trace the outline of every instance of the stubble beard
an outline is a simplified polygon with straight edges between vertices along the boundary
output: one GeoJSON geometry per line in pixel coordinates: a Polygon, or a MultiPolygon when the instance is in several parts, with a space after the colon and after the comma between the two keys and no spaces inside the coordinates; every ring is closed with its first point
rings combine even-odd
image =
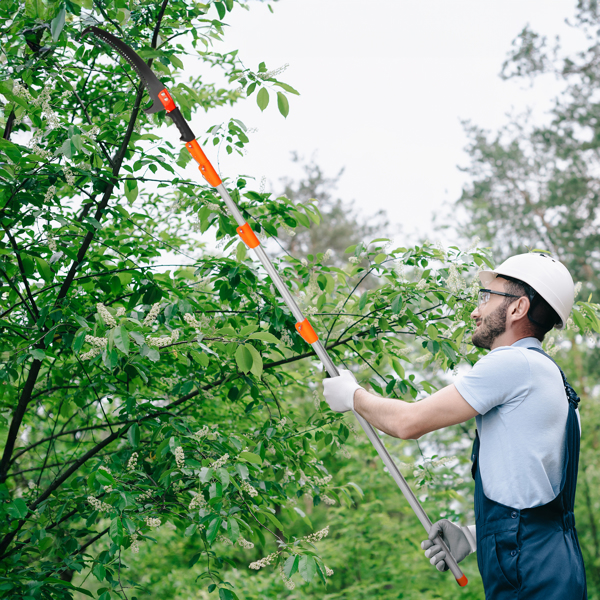
{"type": "Polygon", "coordinates": [[[472,344],[477,347],[490,350],[493,343],[496,338],[505,332],[506,326],[507,306],[501,305],[493,312],[485,317],[481,324],[472,336],[472,344]]]}

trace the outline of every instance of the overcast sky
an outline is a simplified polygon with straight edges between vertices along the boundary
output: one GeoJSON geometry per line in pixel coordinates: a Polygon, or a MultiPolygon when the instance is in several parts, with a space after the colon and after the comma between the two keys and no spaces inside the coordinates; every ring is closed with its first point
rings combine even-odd
{"type": "MultiPolygon", "coordinates": [[[[281,177],[300,174],[291,160],[293,150],[308,158],[314,154],[328,176],[346,168],[339,185],[339,198],[355,201],[365,215],[383,207],[393,223],[402,223],[405,238],[414,240],[415,232],[429,234],[432,214],[458,197],[466,176],[456,167],[469,163],[464,150],[467,141],[460,121],[466,119],[493,131],[507,121],[506,113],[531,107],[537,120],[542,119],[560,85],[549,75],[531,87],[525,82],[502,81],[497,75],[514,38],[526,24],[551,38],[560,33],[567,48],[582,46],[581,36],[566,26],[563,20],[574,15],[575,0],[381,0],[370,3],[349,0],[282,0],[273,5],[274,15],[260,1],[252,4],[250,12],[237,8],[226,19],[231,25],[222,44],[215,46],[220,51],[238,49],[246,66],[256,69],[261,60],[272,70],[289,62],[288,70],[278,77],[298,89],[302,95],[290,97],[290,114],[286,120],[278,112],[274,100],[262,115],[255,102],[256,94],[236,106],[195,114],[193,129],[202,133],[211,125],[235,117],[255,129],[244,159],[208,148],[209,159],[218,164],[222,176],[246,174],[267,178],[267,189],[281,177]]],[[[432,239],[444,239],[444,234],[430,233],[432,239]]]]}

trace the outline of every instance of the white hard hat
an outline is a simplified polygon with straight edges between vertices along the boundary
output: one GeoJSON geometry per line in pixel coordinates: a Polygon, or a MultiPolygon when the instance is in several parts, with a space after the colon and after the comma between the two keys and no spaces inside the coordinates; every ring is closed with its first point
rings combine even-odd
{"type": "Polygon", "coordinates": [[[562,263],[546,254],[538,253],[527,253],[510,257],[494,270],[486,270],[479,273],[480,280],[484,286],[488,286],[497,276],[508,276],[519,280],[531,286],[557,313],[561,321],[555,328],[563,329],[571,311],[574,300],[574,282],[568,270],[562,263]]]}

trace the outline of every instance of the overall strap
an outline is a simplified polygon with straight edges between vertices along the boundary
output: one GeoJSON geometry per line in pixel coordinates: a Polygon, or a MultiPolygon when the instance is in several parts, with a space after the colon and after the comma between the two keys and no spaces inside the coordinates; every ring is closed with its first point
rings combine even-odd
{"type": "Polygon", "coordinates": [[[576,410],[580,401],[578,396],[567,380],[560,366],[546,353],[542,349],[535,347],[527,348],[536,351],[550,359],[559,369],[562,377],[565,390],[569,404],[569,408],[566,427],[566,453],[565,458],[566,462],[561,493],[561,503],[566,510],[572,512],[574,508],[580,449],[580,434],[579,421],[577,417],[576,410]]]}

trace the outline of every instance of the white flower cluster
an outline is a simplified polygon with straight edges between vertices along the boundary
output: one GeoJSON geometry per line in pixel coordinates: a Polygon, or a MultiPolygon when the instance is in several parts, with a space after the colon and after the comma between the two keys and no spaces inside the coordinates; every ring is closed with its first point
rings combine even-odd
{"type": "Polygon", "coordinates": [[[103,303],[97,303],[97,311],[100,316],[108,328],[112,328],[116,326],[116,322],[113,316],[108,310],[103,303]]]}
{"type": "Polygon", "coordinates": [[[138,553],[139,551],[138,537],[138,533],[136,532],[132,534],[131,533],[130,539],[131,537],[131,545],[130,547],[133,553],[138,553]]]}
{"type": "Polygon", "coordinates": [[[555,337],[550,337],[545,343],[545,349],[546,353],[550,356],[555,356],[559,349],[560,348],[556,345],[555,344],[555,337]]]}
{"type": "Polygon", "coordinates": [[[403,262],[398,261],[395,265],[393,269],[394,272],[400,280],[404,279],[405,270],[405,266],[403,262]]]}
{"type": "Polygon", "coordinates": [[[184,319],[187,324],[198,329],[200,328],[200,324],[192,313],[185,313],[184,315],[184,319]]]}
{"type": "Polygon", "coordinates": [[[107,346],[108,340],[105,338],[101,338],[90,335],[86,335],[85,338],[85,343],[89,343],[98,348],[103,348],[107,346]]]}
{"type": "Polygon", "coordinates": [[[130,471],[134,471],[137,467],[138,452],[134,452],[128,461],[127,466],[127,470],[130,471]]]}
{"type": "Polygon", "coordinates": [[[582,286],[582,282],[577,282],[574,289],[574,297],[577,297],[581,290],[582,286]]]}
{"type": "Polygon", "coordinates": [[[238,545],[239,545],[243,548],[247,549],[251,549],[254,548],[254,543],[251,542],[247,540],[240,536],[237,541],[238,545]]]}
{"type": "Polygon", "coordinates": [[[281,419],[278,424],[279,427],[283,427],[285,426],[287,422],[287,418],[285,417],[281,419]]]}
{"type": "Polygon", "coordinates": [[[316,409],[319,409],[320,407],[321,399],[318,391],[316,390],[315,389],[312,393],[313,399],[314,404],[316,409]]]}
{"type": "Polygon", "coordinates": [[[210,468],[216,469],[221,467],[227,462],[229,458],[229,454],[225,454],[215,461],[210,465],[210,468]]]}
{"type": "Polygon", "coordinates": [[[210,428],[206,425],[204,425],[200,430],[196,431],[193,435],[196,441],[199,441],[205,437],[210,433],[210,428]]]}
{"type": "Polygon", "coordinates": [[[465,286],[464,280],[460,276],[457,267],[452,263],[449,268],[449,275],[446,281],[446,284],[450,291],[454,293],[459,293],[465,286]]]}
{"type": "Polygon", "coordinates": [[[320,497],[322,498],[321,499],[325,505],[331,506],[336,504],[336,500],[325,495],[324,495],[320,497]]]}
{"type": "Polygon", "coordinates": [[[332,479],[332,476],[333,475],[329,474],[321,478],[317,477],[313,478],[314,483],[319,486],[324,486],[328,484],[332,479]]]}
{"type": "Polygon", "coordinates": [[[445,457],[442,457],[436,460],[431,463],[433,467],[440,467],[445,465],[451,462],[457,458],[456,456],[449,456],[445,457]]]}
{"type": "Polygon", "coordinates": [[[326,566],[325,565],[326,576],[331,577],[334,573],[334,571],[326,566]]]}
{"type": "Polygon", "coordinates": [[[281,340],[286,346],[291,347],[293,346],[293,341],[289,333],[286,329],[281,330],[280,338],[281,340]]]}
{"type": "Polygon", "coordinates": [[[109,504],[103,502],[91,495],[87,499],[88,503],[96,510],[100,512],[108,512],[113,510],[113,507],[109,504]]]}
{"type": "Polygon", "coordinates": [[[467,248],[466,252],[469,253],[476,249],[480,241],[480,237],[478,236],[476,236],[472,241],[468,248],[467,248]]]}
{"type": "Polygon", "coordinates": [[[203,508],[207,503],[202,493],[196,493],[192,498],[189,505],[189,510],[193,510],[203,508]]]}
{"type": "Polygon", "coordinates": [[[324,262],[328,261],[331,257],[333,252],[331,249],[326,249],[328,250],[324,253],[322,261],[324,262]]]}
{"type": "Polygon", "coordinates": [[[140,494],[137,498],[138,501],[143,501],[149,499],[153,496],[154,492],[152,489],[148,489],[148,490],[140,494]]]}
{"type": "Polygon", "coordinates": [[[417,283],[416,288],[418,290],[422,290],[426,288],[427,286],[427,280],[423,279],[419,279],[421,280],[417,283]]]}
{"type": "Polygon", "coordinates": [[[148,313],[145,318],[142,324],[144,326],[151,326],[155,321],[160,311],[160,302],[153,305],[148,313]]]}
{"type": "Polygon", "coordinates": [[[63,164],[63,173],[65,177],[67,184],[71,186],[74,185],[75,181],[75,177],[69,166],[65,164],[64,166],[63,164]]]}
{"type": "Polygon", "coordinates": [[[578,328],[574,321],[572,317],[570,317],[567,319],[566,328],[568,330],[577,330],[578,328]]]}
{"type": "Polygon", "coordinates": [[[251,498],[253,498],[259,495],[258,491],[251,485],[247,482],[246,481],[242,481],[241,486],[242,491],[246,492],[251,498]]]}
{"type": "Polygon", "coordinates": [[[86,360],[90,360],[96,356],[101,353],[101,349],[98,347],[94,346],[91,350],[82,354],[81,355],[81,360],[85,361],[86,360]]]}
{"type": "Polygon", "coordinates": [[[181,469],[185,467],[185,457],[183,448],[180,446],[175,449],[174,453],[175,459],[177,466],[177,468],[181,469]]]}
{"type": "Polygon", "coordinates": [[[292,590],[295,588],[295,583],[289,578],[285,575],[283,564],[280,564],[278,568],[281,577],[287,589],[292,590]]]}
{"type": "Polygon", "coordinates": [[[360,258],[353,256],[349,258],[349,262],[353,264],[358,264],[360,262],[360,258]]]}
{"type": "Polygon", "coordinates": [[[50,186],[46,192],[44,199],[45,204],[46,203],[48,202],[55,196],[56,192],[56,188],[53,184],[52,186],[50,186]]]}
{"type": "Polygon", "coordinates": [[[98,468],[98,470],[103,470],[108,473],[111,474],[111,469],[103,465],[100,465],[98,468]]]}
{"type": "Polygon", "coordinates": [[[254,562],[249,565],[249,568],[255,570],[259,570],[271,564],[272,561],[277,557],[278,553],[274,552],[266,557],[254,562]]]}
{"type": "Polygon", "coordinates": [[[306,267],[308,266],[308,262],[306,258],[302,258],[300,259],[302,266],[306,267]]]}
{"type": "Polygon", "coordinates": [[[125,316],[126,312],[126,308],[124,307],[118,307],[116,313],[116,317],[119,318],[125,316]]]}
{"type": "Polygon", "coordinates": [[[170,336],[163,336],[156,338],[149,336],[145,339],[148,346],[154,346],[159,348],[168,346],[176,342],[179,338],[179,330],[173,330],[170,336]]]}
{"type": "Polygon", "coordinates": [[[104,486],[104,491],[105,493],[109,493],[113,491],[113,487],[110,485],[106,486],[104,486]]]}
{"type": "Polygon", "coordinates": [[[154,518],[147,516],[145,519],[145,524],[149,527],[151,527],[156,528],[161,526],[161,519],[159,518],[154,518]]]}
{"type": "Polygon", "coordinates": [[[323,529],[302,538],[302,540],[310,543],[314,543],[319,541],[328,535],[329,531],[329,525],[323,529]]]}
{"type": "Polygon", "coordinates": [[[430,354],[426,354],[421,356],[420,356],[413,360],[412,362],[418,364],[423,363],[433,356],[430,354]]]}
{"type": "Polygon", "coordinates": [[[218,535],[217,537],[217,541],[220,542],[224,543],[225,545],[232,546],[234,545],[234,542],[233,542],[228,538],[222,535],[218,535]]]}
{"type": "Polygon", "coordinates": [[[276,69],[262,73],[256,73],[256,76],[263,80],[267,80],[268,79],[273,78],[282,73],[289,67],[289,63],[287,63],[276,69]]]}

